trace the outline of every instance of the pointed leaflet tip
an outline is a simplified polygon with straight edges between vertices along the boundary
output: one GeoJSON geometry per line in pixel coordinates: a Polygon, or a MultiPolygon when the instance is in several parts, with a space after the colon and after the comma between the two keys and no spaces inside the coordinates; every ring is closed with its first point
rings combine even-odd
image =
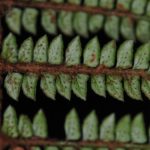
{"type": "Polygon", "coordinates": [[[43,111],[43,110],[40,109],[34,117],[33,122],[33,129],[34,135],[38,137],[45,138],[48,136],[48,129],[47,120],[45,115],[43,111]]]}
{"type": "Polygon", "coordinates": [[[80,123],[78,115],[75,109],[72,109],[67,115],[65,120],[64,129],[65,127],[65,132],[67,140],[79,140],[81,136],[80,131],[80,123]]]}
{"type": "Polygon", "coordinates": [[[83,130],[82,128],[83,132],[82,130],[83,134],[83,140],[87,140],[94,141],[98,139],[98,119],[95,111],[92,111],[85,119],[83,123],[83,128],[82,126],[83,130]]]}
{"type": "Polygon", "coordinates": [[[93,91],[97,94],[101,96],[106,97],[106,86],[105,79],[105,75],[95,75],[91,77],[91,87],[93,91]]]}
{"type": "Polygon", "coordinates": [[[21,28],[21,18],[22,10],[19,8],[12,8],[11,11],[10,9],[6,15],[6,19],[5,17],[6,21],[6,23],[10,30],[15,33],[18,34],[20,34],[21,28]]]}
{"type": "Polygon", "coordinates": [[[107,75],[106,78],[106,85],[108,93],[113,97],[118,100],[123,101],[124,101],[124,91],[122,81],[122,77],[118,76],[107,75]]]}
{"type": "Polygon", "coordinates": [[[64,11],[60,11],[58,17],[58,21],[57,19],[59,29],[66,35],[70,36],[73,35],[73,22],[72,24],[73,16],[74,14],[72,12],[64,11]]]}
{"type": "Polygon", "coordinates": [[[28,116],[24,115],[20,115],[19,120],[18,126],[19,134],[20,136],[24,138],[28,138],[32,137],[33,133],[32,132],[32,125],[31,121],[28,116]]]}
{"type": "Polygon", "coordinates": [[[149,65],[150,57],[150,42],[147,43],[143,45],[138,48],[135,54],[134,63],[133,69],[148,69],[149,65]]]}
{"type": "Polygon", "coordinates": [[[100,45],[97,37],[95,37],[89,41],[86,46],[84,50],[83,59],[84,57],[84,64],[90,67],[95,67],[99,64],[100,52],[100,45]]]}
{"type": "Polygon", "coordinates": [[[57,76],[56,82],[56,86],[58,93],[64,97],[68,100],[72,99],[71,98],[71,76],[66,74],[59,74],[61,75],[57,76]]]}
{"type": "Polygon", "coordinates": [[[100,139],[106,141],[114,141],[115,137],[115,114],[112,114],[110,115],[104,119],[100,127],[100,139]]]}
{"type": "MultiPolygon", "coordinates": [[[[142,91],[149,100],[150,100],[150,81],[145,79],[142,79],[142,84],[141,89],[142,91]]],[[[148,70],[148,73],[150,73],[150,67],[148,70]]]]}
{"type": "Polygon", "coordinates": [[[117,16],[108,16],[106,19],[105,26],[104,24],[104,29],[107,35],[113,39],[116,40],[118,40],[119,36],[119,17],[117,16]]]}
{"type": "Polygon", "coordinates": [[[116,53],[116,43],[113,39],[113,41],[111,41],[105,45],[104,46],[101,51],[100,64],[105,66],[108,67],[113,67],[115,65],[116,53]]]}
{"type": "Polygon", "coordinates": [[[117,62],[116,67],[123,69],[131,68],[132,67],[133,55],[133,40],[131,40],[123,42],[119,48],[119,50],[117,52],[117,62]]]}
{"type": "Polygon", "coordinates": [[[89,76],[84,74],[78,74],[78,75],[71,77],[73,78],[72,81],[72,89],[75,95],[85,101],[86,100],[87,92],[87,82],[89,78],[89,76]]]}
{"type": "Polygon", "coordinates": [[[22,82],[23,76],[19,73],[11,73],[7,74],[7,75],[5,79],[4,86],[6,89],[8,95],[13,99],[17,101],[18,101],[18,98],[20,93],[22,82]]]}
{"type": "Polygon", "coordinates": [[[54,64],[57,65],[63,63],[63,53],[64,45],[62,37],[62,35],[60,35],[56,36],[51,42],[48,50],[48,61],[50,64],[54,64]]]}
{"type": "Polygon", "coordinates": [[[66,50],[65,61],[66,65],[69,66],[81,64],[80,63],[82,53],[82,49],[81,45],[80,38],[79,36],[76,36],[69,44],[66,50]]]}
{"type": "Polygon", "coordinates": [[[75,29],[76,33],[86,38],[89,36],[88,33],[88,14],[83,12],[78,12],[74,14],[73,23],[74,31],[75,29]]]}
{"type": "Polygon", "coordinates": [[[18,54],[18,61],[21,62],[27,62],[25,63],[29,62],[28,63],[32,61],[33,50],[34,42],[33,44],[33,39],[30,37],[25,40],[23,42],[20,47],[18,54]]]}
{"type": "Polygon", "coordinates": [[[36,43],[34,50],[33,61],[39,63],[46,63],[47,62],[47,58],[48,44],[48,39],[47,35],[42,36],[41,39],[40,37],[36,43]]]}
{"type": "Polygon", "coordinates": [[[33,100],[36,100],[36,89],[38,80],[38,76],[35,74],[28,74],[23,77],[22,88],[24,94],[29,98],[33,100]]]}
{"type": "Polygon", "coordinates": [[[44,74],[41,79],[40,86],[45,95],[53,100],[55,100],[56,92],[55,77],[54,75],[48,74],[44,74]]]}
{"type": "Polygon", "coordinates": [[[150,40],[150,29],[149,31],[150,26],[150,22],[145,20],[139,20],[137,24],[136,31],[136,35],[138,40],[144,43],[147,42],[149,42],[150,40]]]}
{"type": "Polygon", "coordinates": [[[132,19],[133,18],[125,17],[123,18],[122,18],[120,27],[120,31],[122,35],[125,39],[131,40],[135,40],[135,33],[134,29],[135,31],[134,22],[132,19]]]}
{"type": "Polygon", "coordinates": [[[2,132],[8,136],[13,138],[17,138],[18,137],[18,133],[17,120],[17,115],[15,110],[10,104],[5,111],[3,117],[2,132]]]}
{"type": "Polygon", "coordinates": [[[126,79],[124,79],[124,89],[129,97],[130,97],[136,100],[142,100],[141,88],[140,81],[140,77],[138,76],[134,76],[136,77],[129,77],[126,79]]]}
{"type": "Polygon", "coordinates": [[[26,31],[32,33],[32,34],[36,34],[37,31],[35,30],[38,28],[36,28],[38,13],[39,13],[37,9],[31,8],[27,8],[23,11],[22,22],[23,26],[26,31]]]}
{"type": "Polygon", "coordinates": [[[44,30],[50,34],[56,35],[57,31],[57,29],[56,22],[57,24],[56,17],[56,12],[54,10],[50,9],[45,9],[47,10],[42,10],[41,19],[41,25],[43,26],[44,30]]]}
{"type": "Polygon", "coordinates": [[[17,46],[16,37],[11,33],[9,33],[5,39],[4,39],[2,48],[1,57],[5,60],[11,63],[16,63],[17,61],[17,46]]]}
{"type": "Polygon", "coordinates": [[[126,115],[120,119],[116,126],[116,141],[123,142],[130,142],[131,138],[130,134],[131,130],[131,119],[130,115],[126,115]]]}
{"type": "Polygon", "coordinates": [[[132,122],[131,131],[131,138],[133,143],[137,143],[141,144],[146,142],[147,140],[147,136],[145,127],[144,118],[143,114],[141,113],[137,115],[136,115],[133,120],[132,122]]]}

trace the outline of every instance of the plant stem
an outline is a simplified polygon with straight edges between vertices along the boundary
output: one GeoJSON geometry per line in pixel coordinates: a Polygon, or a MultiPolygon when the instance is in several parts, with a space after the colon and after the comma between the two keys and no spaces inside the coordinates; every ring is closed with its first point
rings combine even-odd
{"type": "Polygon", "coordinates": [[[77,12],[82,11],[80,12],[85,12],[93,14],[101,14],[106,16],[110,16],[114,15],[120,17],[127,17],[127,16],[131,18],[136,20],[141,19],[146,20],[150,20],[150,18],[146,16],[138,15],[131,13],[133,12],[125,11],[118,11],[117,9],[113,10],[110,10],[99,7],[92,7],[81,5],[66,4],[62,3],[43,2],[24,1],[8,0],[3,0],[5,1],[0,1],[0,5],[11,7],[13,6],[20,7],[32,7],[41,9],[49,9],[47,8],[53,9],[57,11],[65,10],[66,11],[77,12]]]}
{"type": "Polygon", "coordinates": [[[120,148],[131,148],[146,149],[150,149],[150,144],[137,144],[127,143],[113,142],[115,141],[110,142],[106,142],[98,140],[99,141],[62,141],[51,139],[42,139],[38,138],[24,139],[14,139],[6,137],[5,137],[1,135],[0,138],[3,143],[4,144],[0,143],[4,146],[2,147],[9,146],[13,146],[11,147],[18,146],[49,146],[64,147],[68,146],[69,147],[74,147],[78,149],[78,148],[85,147],[90,147],[94,148],[103,147],[107,147],[111,149],[120,148]]]}
{"type": "Polygon", "coordinates": [[[111,75],[116,75],[121,76],[126,78],[127,77],[131,76],[131,77],[135,76],[139,76],[143,78],[148,79],[150,80],[150,75],[147,71],[143,70],[126,69],[112,68],[108,68],[104,66],[101,65],[95,68],[84,66],[86,65],[81,65],[71,66],[69,67],[65,65],[55,65],[45,64],[27,63],[16,63],[14,64],[2,61],[0,61],[0,73],[16,72],[23,73],[33,73],[38,74],[40,75],[44,73],[48,73],[52,74],[57,75],[61,73],[73,75],[79,74],[79,73],[83,74],[96,75],[100,74],[111,75]]]}

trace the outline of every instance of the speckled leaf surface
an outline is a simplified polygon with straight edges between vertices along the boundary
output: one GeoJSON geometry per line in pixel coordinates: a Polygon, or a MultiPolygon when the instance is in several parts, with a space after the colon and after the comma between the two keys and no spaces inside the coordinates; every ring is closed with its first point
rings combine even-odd
{"type": "Polygon", "coordinates": [[[29,117],[25,115],[20,115],[18,123],[19,136],[25,138],[31,138],[33,136],[32,125],[31,121],[29,117]]]}
{"type": "Polygon", "coordinates": [[[142,113],[141,113],[136,116],[134,118],[132,122],[131,129],[131,136],[132,142],[137,143],[141,143],[141,144],[146,142],[147,141],[146,130],[145,131],[144,117],[142,113]]]}
{"type": "Polygon", "coordinates": [[[72,99],[71,98],[71,76],[66,74],[61,74],[57,77],[56,82],[56,88],[59,94],[66,98],[68,100],[72,99]]]}
{"type": "Polygon", "coordinates": [[[75,76],[74,76],[72,80],[72,89],[75,95],[83,100],[86,100],[87,92],[87,82],[89,77],[88,76],[88,75],[83,74],[79,74],[75,76]]]}
{"type": "Polygon", "coordinates": [[[18,134],[18,130],[17,123],[18,123],[17,119],[17,115],[15,110],[12,106],[8,106],[3,115],[3,121],[2,128],[2,132],[10,137],[15,138],[17,138],[19,133],[18,134]]]}
{"type": "Polygon", "coordinates": [[[88,14],[83,12],[78,12],[74,14],[73,25],[73,27],[77,34],[79,34],[79,35],[84,37],[88,37],[88,14]]]}
{"type": "Polygon", "coordinates": [[[116,51],[116,45],[115,41],[112,41],[110,42],[105,45],[104,46],[101,51],[100,64],[108,67],[113,67],[115,63],[116,51]]]}
{"type": "Polygon", "coordinates": [[[115,138],[115,116],[116,115],[112,114],[108,116],[102,121],[101,127],[100,125],[100,139],[106,141],[113,141],[115,138]]]}
{"type": "Polygon", "coordinates": [[[63,61],[63,50],[64,46],[63,42],[62,35],[59,35],[52,40],[48,49],[48,61],[50,64],[54,64],[57,65],[62,63],[63,61]]]}
{"type": "Polygon", "coordinates": [[[104,29],[107,35],[113,39],[118,40],[119,36],[119,17],[115,16],[108,16],[106,19],[104,27],[104,29]]]}
{"type": "Polygon", "coordinates": [[[92,76],[91,79],[91,87],[93,91],[97,94],[101,96],[106,97],[106,86],[105,79],[105,75],[94,75],[96,76],[92,76]]]}
{"type": "Polygon", "coordinates": [[[14,8],[9,11],[8,12],[6,15],[6,21],[7,25],[11,31],[17,34],[20,34],[21,30],[21,16],[22,12],[21,9],[17,8],[14,8]]]}
{"type": "Polygon", "coordinates": [[[30,33],[35,34],[37,33],[37,28],[36,28],[38,13],[39,13],[37,9],[31,8],[26,8],[23,13],[22,20],[22,22],[24,29],[30,33]]]}
{"type": "Polygon", "coordinates": [[[18,60],[19,62],[23,62],[30,63],[32,61],[33,49],[34,44],[32,38],[30,37],[25,40],[23,42],[20,47],[18,54],[18,60]]]}
{"type": "Polygon", "coordinates": [[[86,46],[84,50],[83,56],[84,60],[84,64],[87,66],[91,67],[95,67],[99,64],[100,50],[100,45],[97,37],[95,37],[89,41],[86,46]]]}
{"type": "Polygon", "coordinates": [[[63,33],[66,35],[71,36],[73,33],[73,23],[72,25],[73,21],[72,23],[73,19],[73,13],[72,12],[62,11],[59,13],[58,20],[58,26],[59,28],[62,32],[63,33]]]}
{"type": "Polygon", "coordinates": [[[95,111],[93,111],[84,119],[83,124],[83,128],[82,126],[83,130],[82,132],[83,134],[83,140],[86,140],[93,141],[97,140],[99,135],[98,134],[99,129],[98,128],[98,119],[96,114],[95,111]]]}
{"type": "Polygon", "coordinates": [[[66,65],[69,66],[81,64],[80,63],[82,53],[82,49],[80,39],[80,37],[78,36],[74,38],[69,44],[66,50],[65,61],[66,65]]]}
{"type": "Polygon", "coordinates": [[[57,25],[56,12],[55,11],[51,9],[46,9],[48,10],[43,10],[41,14],[41,24],[45,31],[49,33],[50,34],[51,34],[55,35],[57,32],[57,27],[56,23],[57,25]]]}
{"type": "Polygon", "coordinates": [[[43,111],[44,110],[39,110],[35,116],[34,115],[33,124],[33,131],[34,135],[38,137],[45,138],[48,136],[48,131],[47,120],[45,115],[43,111]]]}
{"type": "Polygon", "coordinates": [[[121,19],[120,30],[121,33],[124,38],[130,40],[134,40],[135,38],[135,31],[134,22],[131,18],[127,17],[125,17],[121,19]]]}
{"type": "Polygon", "coordinates": [[[136,76],[134,77],[130,77],[126,79],[124,79],[124,88],[128,96],[132,98],[133,99],[138,100],[142,100],[141,90],[140,83],[140,77],[136,76]]]}
{"type": "Polygon", "coordinates": [[[75,109],[72,109],[68,114],[65,119],[65,125],[64,123],[65,132],[67,140],[79,140],[81,136],[80,129],[80,123],[78,115],[75,109]]]}
{"type": "Polygon", "coordinates": [[[50,74],[44,74],[41,79],[40,86],[45,95],[53,100],[55,100],[56,94],[56,89],[55,80],[55,76],[50,74]]]}
{"type": "Polygon", "coordinates": [[[122,82],[122,78],[118,76],[114,76],[108,75],[106,79],[106,84],[108,93],[113,97],[118,100],[123,101],[124,101],[124,91],[122,82]]]}
{"type": "Polygon", "coordinates": [[[121,118],[118,122],[116,126],[116,141],[123,142],[130,142],[131,138],[130,134],[131,130],[131,119],[130,115],[125,115],[125,116],[121,118]]]}
{"type": "Polygon", "coordinates": [[[22,81],[23,77],[20,73],[10,73],[6,76],[5,80],[4,85],[6,89],[8,95],[13,99],[17,101],[18,101],[19,96],[21,88],[22,81]]]}
{"type": "Polygon", "coordinates": [[[134,63],[134,64],[133,68],[136,69],[148,69],[149,65],[150,57],[150,42],[148,43],[147,43],[143,45],[138,48],[135,54],[134,63]]]}
{"type": "Polygon", "coordinates": [[[2,47],[1,57],[5,60],[6,60],[11,63],[16,63],[17,61],[17,46],[16,37],[11,33],[9,33],[7,37],[4,39],[2,47]]]}
{"type": "Polygon", "coordinates": [[[36,89],[38,80],[38,76],[34,74],[28,74],[23,77],[22,88],[24,95],[33,100],[36,100],[36,89]]]}
{"type": "Polygon", "coordinates": [[[130,68],[132,67],[133,57],[133,42],[131,39],[130,41],[126,41],[122,43],[117,52],[117,62],[116,67],[124,69],[130,68]]]}
{"type": "MultiPolygon", "coordinates": [[[[142,91],[149,100],[150,100],[150,81],[145,79],[142,79],[142,83],[141,88],[142,91]]],[[[150,73],[150,69],[149,67],[148,73],[150,73]]]]}
{"type": "Polygon", "coordinates": [[[37,42],[34,49],[33,61],[39,63],[46,63],[47,61],[47,57],[48,43],[48,39],[46,35],[45,35],[41,37],[37,42]]]}

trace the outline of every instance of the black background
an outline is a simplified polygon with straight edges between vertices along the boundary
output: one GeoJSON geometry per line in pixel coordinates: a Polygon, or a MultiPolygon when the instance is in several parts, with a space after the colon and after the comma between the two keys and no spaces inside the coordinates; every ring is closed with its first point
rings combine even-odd
{"type": "MultiPolygon", "coordinates": [[[[13,100],[7,95],[5,90],[3,86],[3,91],[4,96],[3,101],[3,113],[4,111],[8,105],[10,105],[14,106],[17,112],[18,116],[23,113],[23,114],[27,114],[32,119],[35,114],[39,109],[43,109],[45,113],[48,120],[49,130],[49,137],[54,138],[64,139],[65,138],[64,129],[63,127],[66,114],[73,108],[76,108],[79,114],[81,122],[81,124],[85,116],[93,110],[95,110],[98,116],[100,123],[103,119],[103,118],[110,114],[114,112],[116,115],[117,120],[121,117],[126,114],[131,114],[132,118],[133,117],[138,113],[143,112],[145,117],[146,124],[147,128],[149,123],[150,106],[150,102],[143,94],[143,101],[138,101],[130,99],[125,93],[125,102],[121,102],[117,100],[114,99],[107,94],[107,98],[104,98],[97,95],[92,91],[90,85],[90,81],[88,84],[87,101],[84,101],[78,98],[72,93],[72,96],[71,101],[69,101],[65,99],[58,94],[57,94],[56,98],[56,102],[50,99],[45,96],[40,88],[38,82],[37,93],[37,98],[36,102],[33,101],[25,97],[21,90],[19,99],[19,103],[13,100]]],[[[40,25],[40,16],[38,17],[39,19],[37,25],[37,32],[38,30],[37,36],[33,36],[26,32],[22,29],[21,36],[17,36],[17,41],[20,45],[23,41],[25,39],[30,36],[32,36],[35,42],[40,37],[45,34],[45,32],[40,25]]],[[[103,31],[102,31],[97,34],[101,45],[101,47],[105,44],[111,40],[111,39],[106,36],[103,31]]],[[[75,36],[71,37],[63,36],[65,48],[66,48],[68,43],[75,36]]],[[[9,32],[9,31],[5,23],[4,18],[3,19],[2,23],[4,30],[4,38],[9,32]]],[[[91,34],[88,39],[81,38],[83,49],[88,40],[95,36],[91,34]]],[[[121,37],[120,39],[117,43],[117,48],[123,40],[121,37]]],[[[136,42],[135,43],[135,49],[141,44],[137,42],[136,42]]],[[[52,36],[48,35],[49,39],[50,42],[54,36],[52,36]]],[[[60,32],[58,31],[58,33],[62,33],[60,32]]]]}

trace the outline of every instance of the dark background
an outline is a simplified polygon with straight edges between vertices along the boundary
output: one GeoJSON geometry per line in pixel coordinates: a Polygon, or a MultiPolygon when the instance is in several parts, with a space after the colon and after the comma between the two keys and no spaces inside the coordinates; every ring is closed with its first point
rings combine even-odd
{"type": "MultiPolygon", "coordinates": [[[[69,101],[65,99],[58,94],[57,94],[56,98],[56,102],[50,99],[45,96],[40,88],[38,82],[37,93],[37,98],[36,102],[33,101],[25,97],[21,91],[19,99],[19,103],[13,100],[7,95],[5,90],[3,86],[3,90],[4,92],[3,105],[3,111],[5,110],[8,105],[10,105],[14,106],[17,112],[18,116],[23,113],[24,114],[28,115],[32,119],[35,114],[38,110],[42,108],[44,111],[47,117],[49,126],[49,137],[54,138],[58,138],[63,139],[65,138],[64,129],[63,127],[66,114],[73,108],[76,108],[80,117],[81,123],[87,114],[91,112],[93,110],[95,110],[98,116],[100,122],[102,121],[104,117],[105,117],[111,113],[115,112],[117,120],[124,115],[129,113],[133,118],[138,112],[143,112],[145,117],[146,124],[147,128],[150,120],[149,118],[150,110],[150,102],[143,94],[143,101],[138,101],[130,99],[129,97],[125,95],[125,102],[121,102],[117,100],[114,99],[107,94],[107,98],[106,99],[97,95],[92,91],[90,85],[90,81],[88,84],[87,101],[82,101],[82,100],[78,98],[72,93],[72,96],[71,101],[69,101]]],[[[17,41],[20,45],[23,41],[25,39],[30,36],[32,36],[35,42],[40,37],[45,34],[45,32],[40,25],[40,17],[38,17],[39,19],[37,25],[37,32],[38,30],[37,36],[35,36],[31,35],[23,30],[22,29],[21,36],[17,36],[17,41]]],[[[97,34],[97,35],[101,44],[101,47],[105,44],[111,40],[111,39],[106,36],[103,31],[102,31],[97,34]]],[[[2,23],[4,30],[4,38],[9,32],[9,31],[3,17],[2,23]]],[[[71,37],[63,36],[65,48],[66,48],[68,43],[70,42],[73,37],[71,37]]],[[[95,36],[91,34],[88,39],[81,38],[83,49],[88,40],[95,36]]],[[[121,37],[120,39],[117,43],[117,48],[123,40],[121,37]]],[[[139,42],[135,42],[135,48],[137,48],[140,44],[139,42]]],[[[52,36],[48,35],[50,41],[55,36],[52,36]]],[[[60,33],[62,32],[57,32],[60,33]]]]}

